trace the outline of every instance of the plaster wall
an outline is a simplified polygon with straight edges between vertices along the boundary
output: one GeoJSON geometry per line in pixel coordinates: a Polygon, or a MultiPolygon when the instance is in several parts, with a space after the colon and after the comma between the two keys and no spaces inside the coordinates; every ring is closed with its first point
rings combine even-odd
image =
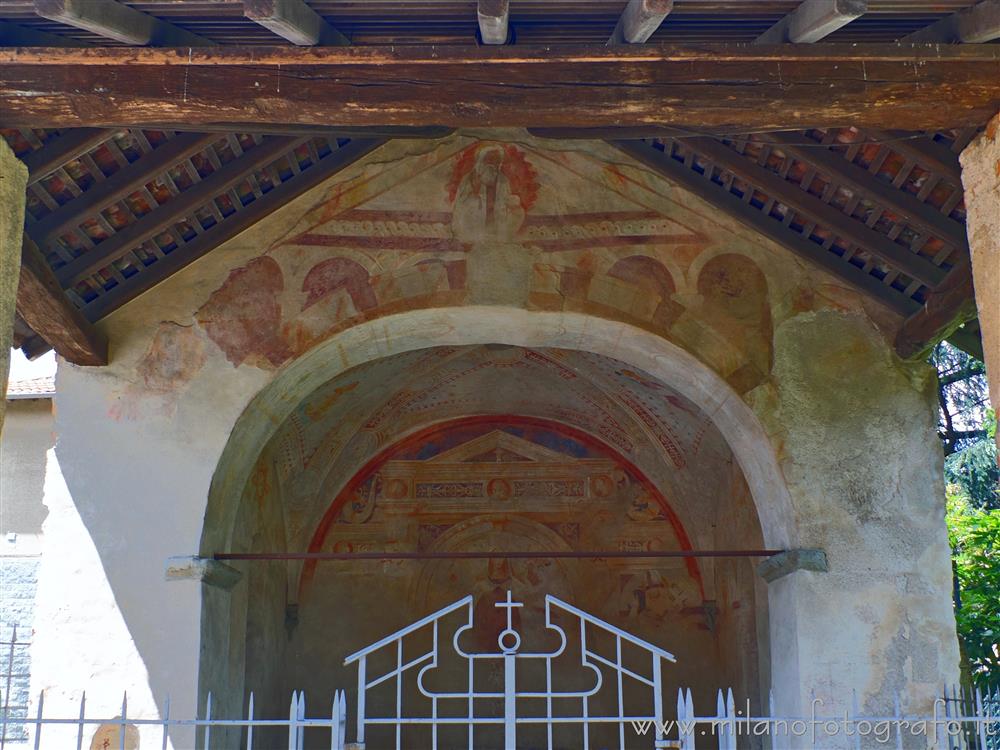
{"type": "Polygon", "coordinates": [[[13,326],[21,256],[21,242],[25,205],[25,191],[28,174],[26,166],[17,159],[7,142],[0,144],[0,431],[2,431],[6,404],[6,391],[10,362],[13,326]]]}
{"type": "MultiPolygon", "coordinates": [[[[0,640],[9,644],[17,632],[16,647],[5,646],[0,669],[5,675],[5,691],[9,688],[10,717],[27,718],[30,703],[31,651],[32,630],[35,624],[37,584],[40,561],[42,524],[46,514],[43,493],[47,454],[54,441],[52,401],[47,399],[19,399],[8,402],[4,431],[0,437],[0,640]],[[10,662],[10,682],[6,683],[8,658],[10,662]]],[[[25,727],[9,725],[7,729],[7,746],[21,747],[28,737],[25,727]]]]}
{"type": "Polygon", "coordinates": [[[967,223],[972,260],[972,266],[985,360],[990,387],[990,395],[992,404],[1000,404],[1000,238],[1000,145],[1000,114],[990,121],[987,127],[961,154],[963,184],[967,209],[967,223]]]}
{"type": "MultiPolygon", "coordinates": [[[[226,609],[240,593],[205,592],[197,581],[164,582],[166,557],[229,549],[240,499],[262,448],[306,395],[352,365],[430,346],[495,343],[577,349],[616,358],[674,388],[708,414],[730,445],[751,490],[767,545],[826,547],[831,573],[798,572],[768,587],[773,682],[779,707],[792,711],[806,707],[811,688],[841,707],[856,687],[864,704],[884,706],[898,689],[908,711],[929,710],[932,692],[958,676],[939,451],[933,432],[934,406],[929,367],[901,363],[890,353],[898,319],[603,145],[537,142],[517,134],[476,134],[435,142],[395,142],[281,210],[113,315],[103,326],[113,344],[113,364],[98,371],[59,366],[57,476],[51,463],[45,501],[63,531],[45,535],[46,562],[39,588],[51,609],[38,642],[79,664],[90,694],[118,694],[123,683],[140,685],[155,711],[169,691],[174,713],[194,712],[200,648],[211,651],[200,676],[208,681],[225,640],[202,641],[202,607],[226,609]],[[83,538],[86,555],[62,554],[83,538]]],[[[73,682],[53,661],[39,678],[44,685],[73,682]]]]}

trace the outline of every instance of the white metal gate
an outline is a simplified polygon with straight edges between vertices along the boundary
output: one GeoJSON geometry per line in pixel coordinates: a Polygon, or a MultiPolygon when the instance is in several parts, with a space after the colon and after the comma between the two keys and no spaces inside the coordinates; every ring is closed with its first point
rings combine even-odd
{"type": "Polygon", "coordinates": [[[555,635],[558,643],[548,652],[522,649],[522,633],[514,626],[514,610],[523,607],[508,590],[506,599],[494,604],[506,613],[506,627],[498,634],[496,651],[478,652],[466,650],[459,642],[473,628],[474,600],[470,595],[348,656],[344,664],[357,664],[357,744],[363,747],[371,729],[393,732],[396,750],[406,747],[404,735],[408,728],[423,727],[429,734],[430,747],[437,750],[444,727],[464,727],[468,748],[485,749],[482,729],[502,726],[502,748],[514,750],[528,726],[544,729],[545,748],[554,748],[554,735],[574,726],[579,733],[574,746],[589,750],[593,732],[613,730],[617,747],[676,747],[664,737],[663,663],[676,661],[672,654],[548,594],[544,601],[544,627],[555,635]],[[426,679],[441,664],[450,635],[451,655],[463,664],[465,685],[458,689],[432,688],[426,679]],[[559,689],[556,684],[560,669],[566,669],[569,654],[590,684],[576,689],[559,689]],[[375,715],[370,708],[370,692],[387,684],[395,690],[395,709],[375,715]],[[492,664],[502,667],[501,685],[495,689],[477,688],[477,672],[492,664]],[[414,686],[424,700],[407,702],[407,682],[414,686]],[[646,738],[637,736],[633,727],[646,723],[652,729],[646,738]],[[422,636],[424,645],[410,650],[407,642],[422,636]],[[541,684],[524,685],[533,675],[541,684]],[[541,668],[526,670],[532,662],[541,668]]]}

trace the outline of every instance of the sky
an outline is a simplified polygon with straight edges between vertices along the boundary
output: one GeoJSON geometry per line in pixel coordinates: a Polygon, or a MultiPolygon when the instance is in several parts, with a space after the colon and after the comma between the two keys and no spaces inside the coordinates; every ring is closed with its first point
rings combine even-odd
{"type": "Polygon", "coordinates": [[[9,379],[12,381],[38,378],[55,375],[56,365],[54,352],[50,351],[44,355],[33,361],[29,361],[20,350],[12,350],[9,379]]]}

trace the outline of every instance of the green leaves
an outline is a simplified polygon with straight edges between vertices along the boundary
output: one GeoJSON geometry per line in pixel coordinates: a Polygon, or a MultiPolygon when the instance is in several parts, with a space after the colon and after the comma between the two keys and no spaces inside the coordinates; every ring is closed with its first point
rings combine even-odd
{"type": "Polygon", "coordinates": [[[956,600],[956,618],[959,636],[962,641],[974,680],[986,682],[991,674],[995,677],[1000,673],[1000,571],[1000,510],[976,507],[962,488],[956,485],[949,485],[947,495],[947,518],[950,542],[953,550],[953,567],[958,589],[956,600]]]}

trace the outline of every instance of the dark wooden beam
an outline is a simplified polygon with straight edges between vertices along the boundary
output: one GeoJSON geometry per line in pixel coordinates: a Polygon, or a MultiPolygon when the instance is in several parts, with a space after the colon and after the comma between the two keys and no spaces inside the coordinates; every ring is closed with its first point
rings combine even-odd
{"type": "Polygon", "coordinates": [[[629,0],[607,44],[612,45],[645,43],[659,27],[668,14],[673,10],[674,0],[629,0]]]}
{"type": "Polygon", "coordinates": [[[325,126],[485,126],[576,127],[674,125],[696,128],[737,127],[752,130],[854,125],[859,127],[925,130],[982,125],[1000,109],[1000,47],[993,45],[918,46],[821,44],[765,46],[724,45],[689,48],[642,45],[607,47],[405,47],[126,49],[0,49],[0,110],[9,126],[43,127],[185,125],[265,122],[325,126]]]}
{"type": "Polygon", "coordinates": [[[483,43],[487,45],[504,45],[509,39],[509,0],[477,0],[477,18],[480,35],[483,43]]]}
{"type": "Polygon", "coordinates": [[[93,46],[88,43],[74,38],[52,33],[10,22],[0,21],[0,46],[9,47],[20,46],[24,47],[31,46],[48,47],[52,46],[71,47],[86,47],[93,46]]]}
{"type": "MultiPolygon", "coordinates": [[[[897,353],[905,359],[925,359],[936,343],[958,334],[963,324],[978,317],[970,262],[966,258],[963,263],[953,268],[945,280],[929,293],[925,305],[906,320],[897,335],[895,345],[897,353]]],[[[978,358],[982,359],[981,344],[978,358]]]]}
{"type": "Polygon", "coordinates": [[[961,187],[961,167],[958,155],[942,144],[929,137],[897,130],[888,131],[865,129],[865,135],[874,140],[883,143],[888,147],[925,168],[937,173],[956,186],[961,187]]]}
{"type": "Polygon", "coordinates": [[[73,230],[89,217],[110,205],[122,199],[154,179],[162,172],[198,152],[207,148],[222,136],[217,134],[183,133],[176,136],[147,155],[125,166],[102,182],[96,184],[78,197],[61,206],[28,227],[27,231],[39,246],[46,247],[53,243],[60,235],[73,230]]]}
{"type": "Polygon", "coordinates": [[[839,258],[794,230],[784,226],[782,222],[770,218],[721,186],[714,183],[646,143],[639,141],[611,141],[612,145],[661,175],[669,181],[685,189],[754,230],[814,265],[834,275],[862,294],[876,299],[899,314],[908,315],[919,309],[919,305],[911,299],[893,290],[869,274],[839,258]]]}
{"type": "Polygon", "coordinates": [[[95,34],[127,45],[144,46],[148,45],[181,47],[211,45],[211,41],[114,0],[34,0],[35,13],[44,18],[88,31],[95,34]]]}
{"type": "Polygon", "coordinates": [[[985,361],[983,348],[982,333],[979,321],[978,319],[968,321],[963,324],[945,339],[951,345],[965,352],[979,361],[985,361]]]}
{"type": "Polygon", "coordinates": [[[776,143],[781,150],[801,161],[817,167],[818,171],[856,192],[863,193],[883,206],[911,226],[938,237],[954,247],[969,253],[967,236],[964,224],[949,218],[933,207],[922,202],[909,192],[900,189],[851,162],[839,154],[815,144],[804,145],[803,134],[771,133],[766,136],[767,140],[776,143]]]}
{"type": "Polygon", "coordinates": [[[29,169],[28,185],[32,185],[48,176],[54,171],[98,146],[114,135],[114,130],[95,128],[78,128],[58,136],[39,149],[23,156],[21,160],[29,169]]]}
{"type": "Polygon", "coordinates": [[[755,44],[812,43],[819,41],[867,12],[868,8],[868,0],[804,0],[801,4],[755,40],[755,44]]]}
{"type": "Polygon", "coordinates": [[[85,312],[89,320],[96,321],[140,295],[186,266],[242,232],[305,192],[359,160],[384,143],[379,140],[356,140],[345,145],[294,177],[282,183],[235,214],[202,233],[198,237],[164,257],[129,281],[102,295],[86,307],[85,312]]]}
{"type": "Polygon", "coordinates": [[[110,237],[56,271],[56,276],[64,287],[69,287],[89,276],[142,243],[154,237],[175,223],[189,216],[199,208],[236,185],[250,173],[274,161],[307,139],[273,137],[248,150],[241,156],[225,164],[217,170],[167,202],[110,237]]]}
{"type": "Polygon", "coordinates": [[[107,341],[94,329],[79,310],[72,306],[38,248],[26,235],[22,247],[20,275],[16,303],[17,314],[62,357],[73,364],[95,366],[106,365],[108,361],[107,341]]]}
{"type": "Polygon", "coordinates": [[[952,14],[933,24],[904,37],[902,41],[912,43],[984,43],[1000,38],[1000,0],[983,0],[976,4],[952,14]]]}
{"type": "Polygon", "coordinates": [[[323,45],[327,46],[346,45],[351,42],[302,0],[243,0],[243,9],[245,17],[263,26],[278,36],[294,44],[301,46],[323,45]]]}
{"type": "Polygon", "coordinates": [[[838,236],[876,256],[892,267],[929,286],[934,286],[943,280],[946,271],[859,221],[848,216],[842,211],[805,191],[798,185],[763,167],[721,142],[710,138],[696,137],[684,140],[686,145],[700,153],[715,165],[728,170],[810,220],[826,227],[838,236]]]}
{"type": "Polygon", "coordinates": [[[445,138],[455,133],[455,128],[440,126],[423,126],[419,127],[397,126],[384,126],[346,127],[286,124],[280,123],[252,122],[226,125],[210,124],[188,125],[181,123],[150,125],[149,129],[228,134],[235,132],[257,135],[304,136],[374,140],[397,139],[415,139],[424,140],[445,138]]]}

